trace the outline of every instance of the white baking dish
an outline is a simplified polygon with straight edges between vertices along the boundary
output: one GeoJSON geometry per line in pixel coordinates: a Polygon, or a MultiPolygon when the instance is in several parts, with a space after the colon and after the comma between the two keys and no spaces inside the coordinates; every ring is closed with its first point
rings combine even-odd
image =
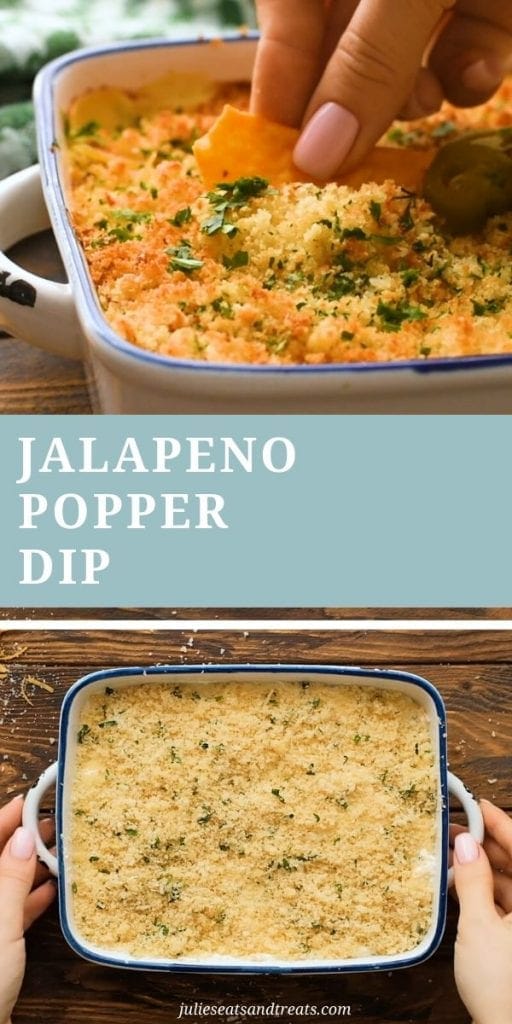
{"type": "Polygon", "coordinates": [[[51,63],[37,76],[35,96],[41,166],[18,173],[0,184],[0,251],[49,225],[49,216],[70,282],[67,286],[49,282],[23,271],[0,253],[0,325],[14,334],[52,352],[87,361],[94,407],[106,413],[505,413],[512,413],[512,355],[406,361],[392,363],[286,367],[223,365],[174,359],[134,347],[114,332],[103,318],[83,256],[68,219],[59,144],[63,139],[63,113],[75,97],[89,88],[107,85],[133,89],[171,70],[205,73],[215,80],[250,80],[256,44],[254,36],[242,36],[215,42],[201,41],[179,42],[155,41],[78,51],[51,63]]]}
{"type": "Polygon", "coordinates": [[[425,679],[400,671],[370,670],[348,667],[298,666],[237,666],[160,666],[148,669],[136,668],[99,671],[78,680],[67,693],[62,704],[58,762],[50,767],[28,793],[24,807],[24,824],[34,832],[39,857],[59,879],[60,914],[63,932],[70,946],[85,958],[104,965],[164,971],[246,972],[301,973],[350,972],[406,967],[422,962],[433,953],[441,941],[445,924],[447,890],[449,882],[448,861],[448,793],[453,793],[462,804],[467,815],[469,828],[477,841],[483,840],[483,820],[478,804],[457,778],[446,771],[446,719],[444,706],[438,691],[425,679]],[[411,696],[429,715],[438,779],[438,796],[436,854],[433,878],[434,900],[430,929],[415,948],[397,956],[370,956],[363,959],[289,961],[285,960],[237,959],[221,955],[201,959],[149,960],[120,955],[115,951],[97,947],[82,938],[73,918],[70,882],[67,869],[70,854],[67,837],[69,826],[74,763],[77,746],[77,732],[81,708],[91,693],[104,692],[106,684],[115,679],[115,687],[162,683],[167,677],[174,684],[187,682],[197,688],[205,681],[249,681],[256,687],[267,684],[272,677],[277,680],[314,681],[340,686],[351,684],[397,690],[411,696]],[[57,781],[57,857],[45,848],[38,830],[38,810],[43,793],[57,781]]]}

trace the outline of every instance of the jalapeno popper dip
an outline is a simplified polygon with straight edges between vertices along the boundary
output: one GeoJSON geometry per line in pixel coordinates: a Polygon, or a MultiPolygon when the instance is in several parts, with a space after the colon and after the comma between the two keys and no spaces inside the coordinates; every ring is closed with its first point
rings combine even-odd
{"type": "Polygon", "coordinates": [[[436,837],[437,783],[430,724],[422,707],[404,694],[373,688],[284,681],[269,685],[229,681],[225,683],[135,685],[130,688],[111,689],[87,699],[78,722],[76,766],[72,786],[69,860],[74,926],[83,937],[98,946],[143,957],[233,956],[295,959],[346,958],[405,952],[417,946],[431,925],[436,837]]]}
{"type": "Polygon", "coordinates": [[[398,148],[405,163],[409,152],[444,147],[423,188],[412,190],[391,180],[354,187],[333,183],[322,186],[303,182],[271,186],[266,176],[241,177],[206,188],[191,150],[195,140],[210,128],[226,103],[245,108],[249,99],[246,87],[208,84],[185,87],[176,80],[163,94],[160,88],[131,96],[106,89],[80,97],[68,114],[67,151],[73,223],[84,250],[106,319],[125,340],[149,350],[176,358],[234,364],[325,364],[420,359],[512,352],[512,213],[506,211],[512,202],[512,166],[505,129],[512,124],[511,83],[507,82],[489,104],[467,112],[445,105],[441,113],[415,124],[395,124],[383,142],[398,148]],[[486,141],[468,144],[465,132],[486,132],[486,141]],[[447,148],[457,142],[463,147],[454,153],[447,148]],[[501,163],[496,185],[495,162],[501,163]]]}

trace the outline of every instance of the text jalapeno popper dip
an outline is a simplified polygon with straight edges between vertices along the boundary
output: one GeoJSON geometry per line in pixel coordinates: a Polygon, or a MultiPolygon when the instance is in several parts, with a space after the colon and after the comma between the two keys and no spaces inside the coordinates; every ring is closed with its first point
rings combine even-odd
{"type": "MultiPolygon", "coordinates": [[[[445,105],[440,113],[419,123],[394,125],[383,142],[391,152],[390,175],[376,184],[370,157],[365,183],[274,182],[274,165],[280,158],[278,139],[266,162],[268,173],[235,175],[206,186],[191,147],[212,128],[226,104],[243,111],[248,105],[248,86],[218,85],[185,76],[173,77],[133,95],[105,89],[87,93],[76,101],[67,115],[67,164],[72,218],[106,319],[123,339],[148,350],[179,359],[251,365],[361,363],[512,352],[512,84],[508,80],[489,104],[467,112],[445,105]],[[423,155],[426,172],[413,187],[400,183],[400,168],[410,166],[423,155]]],[[[266,145],[263,130],[254,147],[266,145]]],[[[227,151],[238,144],[226,135],[227,151]]]]}

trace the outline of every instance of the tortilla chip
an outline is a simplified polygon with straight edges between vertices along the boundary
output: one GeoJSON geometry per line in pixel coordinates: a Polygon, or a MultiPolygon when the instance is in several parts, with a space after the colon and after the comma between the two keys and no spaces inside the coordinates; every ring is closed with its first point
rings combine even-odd
{"type": "MultiPolygon", "coordinates": [[[[296,168],[293,162],[293,151],[300,133],[296,129],[269,121],[264,117],[247,113],[226,104],[221,115],[207,134],[196,141],[193,150],[200,172],[208,189],[223,181],[232,181],[242,177],[260,176],[267,179],[272,186],[311,180],[296,168]]],[[[379,184],[390,179],[410,190],[420,190],[424,174],[434,155],[432,150],[409,150],[377,146],[356,169],[337,179],[338,183],[357,188],[370,181],[379,184]]]]}

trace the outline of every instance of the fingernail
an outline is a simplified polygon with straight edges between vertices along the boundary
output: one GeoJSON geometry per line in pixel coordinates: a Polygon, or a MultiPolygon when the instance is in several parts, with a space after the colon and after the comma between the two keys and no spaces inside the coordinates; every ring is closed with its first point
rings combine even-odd
{"type": "Polygon", "coordinates": [[[462,72],[462,79],[464,86],[472,91],[479,92],[495,92],[501,84],[506,73],[506,69],[502,61],[496,57],[487,57],[471,64],[462,72]]]}
{"type": "Polygon", "coordinates": [[[479,856],[479,846],[472,836],[468,833],[461,833],[456,836],[454,846],[456,858],[460,864],[467,864],[475,862],[479,856]]]}
{"type": "Polygon", "coordinates": [[[33,855],[35,848],[34,840],[31,832],[27,829],[23,827],[19,827],[14,833],[10,845],[10,853],[14,858],[22,860],[28,860],[33,855]]]}
{"type": "Polygon", "coordinates": [[[304,129],[295,147],[293,159],[297,167],[304,173],[323,180],[328,179],[338,170],[351,150],[359,132],[359,122],[351,112],[334,102],[328,102],[318,109],[304,129]]]}
{"type": "Polygon", "coordinates": [[[11,802],[14,802],[18,800],[23,799],[23,793],[20,793],[11,798],[11,802]]]}

